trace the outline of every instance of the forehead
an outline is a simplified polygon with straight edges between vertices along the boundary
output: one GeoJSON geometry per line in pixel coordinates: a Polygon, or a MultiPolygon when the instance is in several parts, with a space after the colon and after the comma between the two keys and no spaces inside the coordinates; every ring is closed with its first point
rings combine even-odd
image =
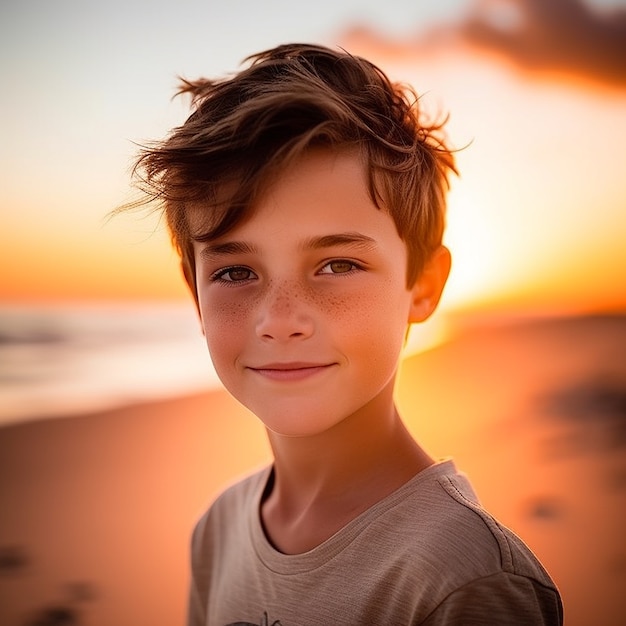
{"type": "Polygon", "coordinates": [[[262,185],[257,185],[258,193],[249,197],[237,197],[241,192],[238,181],[230,182],[217,189],[216,193],[205,202],[190,203],[186,208],[186,218],[192,239],[206,241],[221,237],[235,230],[253,231],[261,225],[271,219],[280,223],[294,222],[315,230],[334,224],[338,227],[352,229],[368,219],[391,220],[386,210],[380,210],[371,198],[367,170],[361,153],[357,150],[335,150],[327,148],[310,148],[275,174],[262,185]]]}

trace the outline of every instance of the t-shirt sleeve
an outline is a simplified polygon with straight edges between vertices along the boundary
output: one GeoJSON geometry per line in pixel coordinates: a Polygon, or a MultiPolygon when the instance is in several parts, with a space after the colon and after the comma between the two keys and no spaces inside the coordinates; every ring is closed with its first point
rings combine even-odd
{"type": "Polygon", "coordinates": [[[447,596],[422,624],[422,626],[441,626],[453,624],[462,624],[466,626],[483,626],[487,624],[514,624],[518,626],[561,626],[563,622],[562,607],[560,597],[554,588],[547,587],[530,578],[506,572],[502,572],[472,581],[447,596]]]}
{"type": "Polygon", "coordinates": [[[206,612],[208,576],[208,568],[204,558],[204,542],[203,540],[208,514],[207,512],[199,521],[193,531],[191,543],[191,577],[187,609],[187,626],[204,626],[206,623],[206,612]]]}

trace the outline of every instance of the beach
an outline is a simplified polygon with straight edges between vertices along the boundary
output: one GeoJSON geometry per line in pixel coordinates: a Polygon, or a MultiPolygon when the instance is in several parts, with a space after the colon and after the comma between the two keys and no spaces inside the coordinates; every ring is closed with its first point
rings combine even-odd
{"type": "MultiPolygon", "coordinates": [[[[509,320],[473,320],[461,325],[448,341],[403,361],[399,377],[398,406],[410,430],[434,457],[452,457],[469,476],[487,509],[526,540],[553,576],[562,593],[567,626],[619,626],[626,615],[626,423],[626,316],[607,315],[509,320]]],[[[0,625],[25,626],[52,609],[77,617],[73,623],[89,626],[170,626],[184,622],[188,569],[188,545],[194,523],[214,497],[228,484],[269,462],[271,456],[259,422],[224,391],[217,389],[76,415],[16,422],[0,428],[0,625]]]]}

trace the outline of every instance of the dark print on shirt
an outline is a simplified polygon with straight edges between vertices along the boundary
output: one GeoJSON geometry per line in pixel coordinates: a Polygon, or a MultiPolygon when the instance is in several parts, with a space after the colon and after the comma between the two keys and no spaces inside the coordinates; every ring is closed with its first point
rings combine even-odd
{"type": "Polygon", "coordinates": [[[264,612],[263,617],[260,624],[253,623],[240,621],[225,625],[227,626],[282,626],[280,620],[276,620],[270,623],[269,618],[267,612],[264,612]]]}

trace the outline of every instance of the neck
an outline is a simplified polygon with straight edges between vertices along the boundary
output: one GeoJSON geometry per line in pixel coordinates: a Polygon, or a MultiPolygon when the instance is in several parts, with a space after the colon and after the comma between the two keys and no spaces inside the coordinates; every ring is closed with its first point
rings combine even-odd
{"type": "Polygon", "coordinates": [[[316,502],[341,502],[348,506],[351,499],[358,501],[366,508],[403,484],[434,461],[416,443],[404,425],[393,402],[391,388],[370,403],[329,430],[311,437],[285,437],[272,432],[268,433],[275,460],[275,480],[271,499],[297,509],[302,509],[316,502]]]}

